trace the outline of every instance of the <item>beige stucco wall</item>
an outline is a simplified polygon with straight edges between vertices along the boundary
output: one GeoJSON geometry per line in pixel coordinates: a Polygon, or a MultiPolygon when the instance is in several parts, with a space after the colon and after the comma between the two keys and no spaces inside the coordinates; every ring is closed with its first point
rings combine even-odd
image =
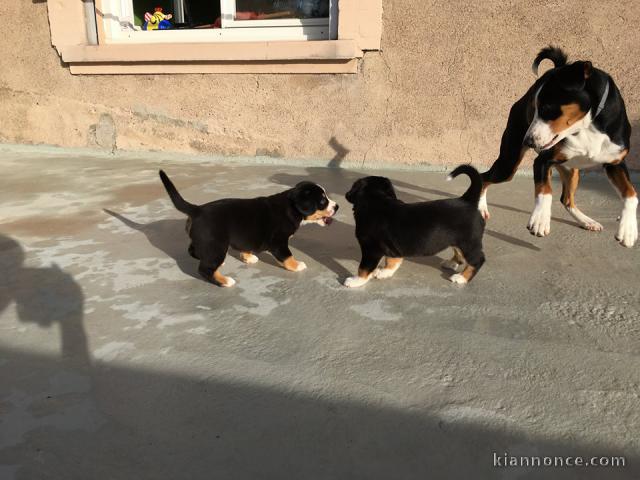
{"type": "Polygon", "coordinates": [[[630,163],[640,168],[640,81],[637,58],[640,42],[640,10],[636,1],[568,0],[557,2],[542,0],[427,1],[385,0],[383,16],[382,52],[367,52],[356,75],[208,75],[72,76],[51,47],[46,4],[38,1],[4,1],[0,13],[3,39],[0,43],[0,142],[125,149],[132,150],[161,149],[181,152],[279,156],[297,161],[307,158],[332,158],[336,154],[329,142],[332,138],[349,151],[345,160],[364,163],[449,164],[471,161],[479,165],[493,161],[509,108],[534,80],[529,67],[537,50],[550,42],[564,47],[573,59],[591,59],[596,66],[609,70],[621,88],[635,132],[630,163]]]}

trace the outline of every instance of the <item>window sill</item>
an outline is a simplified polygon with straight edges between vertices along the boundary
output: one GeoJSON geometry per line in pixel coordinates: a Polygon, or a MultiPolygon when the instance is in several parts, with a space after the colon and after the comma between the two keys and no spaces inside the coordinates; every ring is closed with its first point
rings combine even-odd
{"type": "Polygon", "coordinates": [[[91,73],[207,73],[211,72],[234,73],[357,73],[357,58],[363,57],[354,40],[335,40],[333,41],[288,41],[215,43],[150,44],[112,44],[96,46],[82,45],[71,45],[63,47],[61,52],[63,61],[70,64],[71,72],[76,74],[91,73]]]}

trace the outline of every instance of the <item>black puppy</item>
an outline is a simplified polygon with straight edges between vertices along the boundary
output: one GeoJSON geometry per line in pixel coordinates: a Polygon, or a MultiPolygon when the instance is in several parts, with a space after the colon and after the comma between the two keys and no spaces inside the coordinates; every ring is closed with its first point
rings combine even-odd
{"type": "Polygon", "coordinates": [[[259,260],[253,253],[268,251],[289,271],[300,271],[306,268],[306,264],[295,260],[288,246],[288,240],[297,230],[301,224],[316,223],[322,226],[329,225],[339,206],[327,197],[326,192],[321,186],[311,182],[300,182],[293,188],[271,196],[248,199],[222,199],[198,206],[185,201],[165,173],[160,169],[160,177],[176,209],[188,216],[186,230],[192,240],[188,250],[191,256],[199,260],[199,273],[207,280],[221,286],[228,287],[235,285],[235,280],[220,273],[219,268],[223,263],[230,246],[241,252],[241,258],[246,263],[255,263],[259,260]]]}
{"type": "Polygon", "coordinates": [[[397,198],[391,182],[386,177],[371,176],[357,180],[345,197],[352,204],[356,225],[356,236],[361,248],[362,256],[357,275],[346,279],[344,284],[348,287],[358,287],[364,285],[372,276],[379,279],[391,277],[399,267],[404,257],[413,256],[433,255],[448,247],[453,247],[454,255],[451,260],[443,262],[443,267],[456,271],[464,264],[464,270],[449,277],[452,282],[462,284],[469,282],[481,267],[485,260],[482,248],[482,240],[485,223],[478,210],[478,203],[482,187],[481,177],[477,170],[469,165],[460,165],[448,176],[449,180],[464,172],[472,179],[468,190],[459,198],[407,204],[397,198]],[[376,268],[384,255],[387,259],[384,267],[376,268]]]}

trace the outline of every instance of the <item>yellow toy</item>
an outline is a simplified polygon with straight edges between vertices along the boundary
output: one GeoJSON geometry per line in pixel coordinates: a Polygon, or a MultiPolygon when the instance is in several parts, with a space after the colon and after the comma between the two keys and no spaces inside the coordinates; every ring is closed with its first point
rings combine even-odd
{"type": "Polygon", "coordinates": [[[156,7],[153,14],[146,12],[144,17],[145,21],[142,27],[143,30],[161,30],[168,29],[172,28],[172,24],[168,20],[172,18],[172,14],[163,14],[162,7],[156,7]]]}

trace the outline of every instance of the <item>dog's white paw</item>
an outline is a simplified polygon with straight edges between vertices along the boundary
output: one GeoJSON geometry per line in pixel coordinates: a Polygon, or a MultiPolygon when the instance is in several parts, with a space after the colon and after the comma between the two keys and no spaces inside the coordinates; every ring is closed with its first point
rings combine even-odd
{"type": "Polygon", "coordinates": [[[368,282],[368,278],[364,278],[359,276],[350,276],[352,277],[347,277],[344,282],[344,286],[351,288],[356,288],[362,286],[368,282]]]}
{"type": "Polygon", "coordinates": [[[638,239],[638,230],[636,212],[638,201],[637,197],[630,197],[625,200],[623,209],[620,218],[620,222],[616,238],[620,243],[622,245],[629,248],[633,246],[638,239]]]}
{"type": "Polygon", "coordinates": [[[236,283],[236,282],[233,278],[229,277],[225,277],[225,281],[220,283],[220,286],[225,287],[231,287],[235,285],[236,283]]]}
{"type": "Polygon", "coordinates": [[[443,260],[441,264],[441,268],[449,270],[456,272],[458,272],[462,264],[459,263],[453,260],[443,260]]]}
{"type": "Polygon", "coordinates": [[[391,278],[394,274],[396,271],[396,269],[378,268],[376,268],[373,272],[372,274],[374,278],[381,279],[391,278]]]}
{"type": "Polygon", "coordinates": [[[258,262],[260,260],[259,259],[256,255],[250,254],[244,254],[242,257],[243,262],[247,264],[254,264],[258,262]]]}
{"type": "Polygon", "coordinates": [[[603,230],[603,226],[598,222],[592,219],[583,213],[576,207],[568,207],[567,210],[574,219],[579,222],[581,228],[585,229],[589,231],[594,231],[598,232],[603,230]]]}
{"type": "Polygon", "coordinates": [[[603,226],[598,222],[592,220],[592,221],[584,223],[581,224],[581,227],[589,231],[599,232],[603,230],[603,226]]]}
{"type": "Polygon", "coordinates": [[[457,273],[448,278],[450,281],[457,284],[464,284],[468,283],[468,280],[461,274],[457,273]]]}
{"type": "Polygon", "coordinates": [[[527,227],[532,234],[541,237],[549,235],[550,231],[551,213],[551,206],[552,198],[551,194],[540,194],[536,199],[535,206],[528,223],[527,227]]]}
{"type": "Polygon", "coordinates": [[[490,214],[488,208],[486,197],[486,194],[482,194],[480,197],[478,204],[478,210],[479,210],[482,217],[486,220],[490,219],[490,214]]]}
{"type": "Polygon", "coordinates": [[[298,262],[296,266],[294,271],[299,272],[304,270],[308,267],[307,266],[304,262],[298,262]]]}

